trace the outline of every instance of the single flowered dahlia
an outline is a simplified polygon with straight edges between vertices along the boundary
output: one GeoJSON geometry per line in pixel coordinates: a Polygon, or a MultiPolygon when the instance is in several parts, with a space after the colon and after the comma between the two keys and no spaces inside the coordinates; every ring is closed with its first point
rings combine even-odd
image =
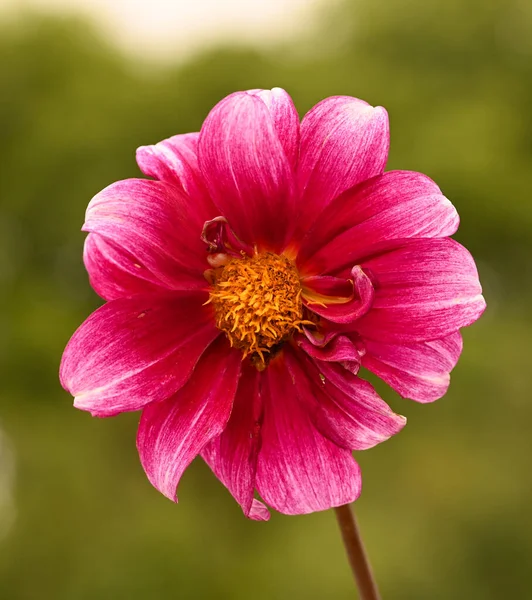
{"type": "Polygon", "coordinates": [[[463,246],[448,237],[458,229],[458,212],[431,179],[413,171],[384,171],[390,144],[387,111],[351,97],[330,97],[313,107],[300,122],[289,94],[277,88],[234,93],[216,104],[198,133],[179,135],[137,150],[137,164],[148,179],[129,179],[111,184],[92,199],[86,212],[84,258],[92,287],[107,302],[92,314],[74,334],[65,351],[61,366],[61,384],[75,396],[75,406],[100,418],[142,409],[137,441],[140,460],[151,483],[173,501],[182,472],[200,454],[251,519],[268,519],[266,504],[285,514],[307,513],[349,503],[359,497],[362,477],[351,451],[370,448],[398,432],[406,424],[357,373],[362,366],[379,376],[403,397],[426,403],[443,396],[462,348],[459,329],[474,322],[486,307],[473,258],[463,246]]]}

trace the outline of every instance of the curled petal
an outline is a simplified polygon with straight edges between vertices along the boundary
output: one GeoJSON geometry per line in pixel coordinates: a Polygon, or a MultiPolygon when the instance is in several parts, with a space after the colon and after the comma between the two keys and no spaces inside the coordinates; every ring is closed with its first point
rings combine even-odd
{"type": "Polygon", "coordinates": [[[353,293],[353,280],[331,276],[309,276],[301,279],[301,283],[304,291],[308,297],[316,300],[316,303],[345,303],[352,299],[353,293]]]}
{"type": "Polygon", "coordinates": [[[206,445],[201,454],[204,459],[218,478],[229,490],[233,496],[241,506],[245,515],[254,520],[269,520],[269,513],[266,507],[253,497],[255,486],[257,458],[260,447],[260,436],[262,417],[262,404],[260,396],[259,373],[255,368],[248,364],[244,364],[241,378],[229,422],[221,434],[206,445]]]}
{"type": "Polygon", "coordinates": [[[264,421],[262,431],[262,446],[259,454],[257,468],[257,485],[259,493],[265,502],[284,514],[304,514],[352,502],[359,496],[361,488],[360,469],[348,449],[341,448],[321,434],[316,428],[301,396],[306,393],[304,387],[293,377],[284,364],[283,357],[279,357],[270,364],[263,374],[264,421]]]}
{"type": "Polygon", "coordinates": [[[358,372],[361,364],[361,358],[364,352],[363,348],[360,344],[356,344],[348,337],[340,335],[331,340],[330,342],[322,347],[318,346],[313,343],[306,337],[300,334],[296,338],[296,343],[312,358],[327,362],[338,362],[345,368],[355,374],[358,372]]]}
{"type": "Polygon", "coordinates": [[[128,255],[132,256],[167,288],[180,290],[184,285],[200,287],[205,286],[203,272],[207,265],[204,246],[200,239],[201,229],[204,219],[198,228],[191,217],[193,211],[189,198],[175,186],[162,182],[138,179],[130,179],[112,184],[103,190],[92,199],[87,209],[83,231],[96,233],[128,255]]]}
{"type": "Polygon", "coordinates": [[[339,96],[325,99],[310,110],[304,117],[301,124],[301,137],[300,158],[298,168],[298,187],[300,195],[299,230],[303,234],[328,204],[341,193],[369,178],[382,174],[387,160],[389,145],[389,128],[387,112],[381,107],[374,108],[365,102],[351,97],[339,96]]]}
{"type": "Polygon", "coordinates": [[[206,352],[198,364],[189,382],[176,394],[163,402],[151,404],[143,410],[137,437],[137,446],[142,465],[152,485],[170,499],[177,502],[176,491],[180,479],[186,468],[210,440],[222,432],[228,421],[237,387],[241,364],[241,355],[238,351],[230,349],[225,339],[221,336],[206,352]]]}
{"type": "Polygon", "coordinates": [[[376,293],[371,311],[357,322],[353,328],[364,338],[385,343],[413,343],[441,339],[474,322],[484,312],[485,304],[475,264],[469,252],[457,242],[448,238],[438,239],[414,239],[397,241],[395,249],[376,256],[363,263],[364,269],[371,271],[376,282],[376,293]]]}
{"type": "Polygon", "coordinates": [[[317,314],[334,323],[352,323],[366,314],[372,307],[374,296],[374,288],[371,280],[358,265],[351,270],[351,292],[350,297],[327,296],[308,287],[309,279],[319,289],[323,290],[327,288],[332,291],[334,287],[333,279],[337,281],[337,290],[342,282],[340,278],[326,277],[315,277],[302,280],[303,287],[302,296],[305,306],[317,314]]]}
{"type": "MultiPolygon", "coordinates": [[[[91,286],[101,297],[108,301],[123,297],[146,293],[163,293],[169,291],[141,262],[132,255],[124,250],[115,246],[97,234],[91,232],[85,240],[83,256],[85,266],[88,272],[91,286]]],[[[199,285],[189,280],[182,282],[186,289],[197,289],[199,285]]]]}
{"type": "Polygon", "coordinates": [[[225,216],[238,237],[248,244],[262,246],[274,251],[281,251],[291,238],[294,226],[295,199],[292,169],[280,140],[272,115],[265,104],[258,96],[241,92],[228,96],[213,108],[204,122],[200,135],[199,150],[199,161],[209,192],[220,213],[225,216]]]}
{"type": "Polygon", "coordinates": [[[450,379],[450,371],[455,367],[462,350],[462,337],[458,332],[439,340],[405,345],[384,344],[379,342],[366,341],[366,354],[362,360],[363,366],[374,373],[388,384],[402,396],[423,403],[435,401],[443,396],[449,387],[450,379]]]}
{"type": "Polygon", "coordinates": [[[253,256],[253,247],[242,242],[234,233],[224,216],[219,216],[204,223],[201,239],[207,246],[209,252],[216,254],[223,254],[240,257],[243,253],[253,256]]]}
{"type": "Polygon", "coordinates": [[[198,163],[197,153],[199,137],[199,133],[189,133],[173,136],[154,145],[142,146],[137,149],[136,157],[138,166],[144,174],[160,181],[166,182],[177,186],[189,196],[193,205],[193,209],[190,215],[192,219],[198,218],[198,227],[204,221],[215,214],[216,212],[206,190],[198,163]]]}
{"type": "Polygon", "coordinates": [[[406,417],[395,414],[379,396],[370,384],[337,365],[328,362],[312,361],[300,353],[288,352],[286,358],[288,369],[300,388],[300,397],[305,404],[317,428],[326,436],[338,445],[349,449],[362,450],[370,448],[385,441],[400,431],[406,423],[406,417]]]}
{"type": "Polygon", "coordinates": [[[202,305],[207,295],[195,293],[181,296],[169,295],[142,295],[114,300],[97,309],[75,332],[64,351],[60,369],[60,377],[63,387],[75,397],[74,404],[77,408],[88,411],[95,416],[112,416],[122,412],[139,410],[150,402],[162,401],[176,392],[187,380],[204,350],[220,333],[214,325],[210,308],[202,305]]]}
{"type": "Polygon", "coordinates": [[[306,327],[306,326],[302,328],[305,336],[313,345],[319,348],[323,348],[340,333],[338,330],[331,327],[327,327],[328,323],[326,322],[320,323],[320,328],[306,327]]]}

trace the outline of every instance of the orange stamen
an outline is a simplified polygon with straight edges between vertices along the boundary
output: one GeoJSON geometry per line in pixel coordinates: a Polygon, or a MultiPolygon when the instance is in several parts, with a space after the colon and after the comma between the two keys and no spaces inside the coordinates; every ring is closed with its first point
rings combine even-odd
{"type": "Polygon", "coordinates": [[[214,305],[217,327],[227,335],[231,346],[241,350],[244,357],[250,355],[252,362],[258,370],[263,370],[282,344],[304,325],[314,325],[313,321],[303,320],[303,306],[301,298],[301,288],[298,271],[289,258],[268,252],[264,252],[251,257],[247,256],[231,259],[221,268],[215,270],[214,283],[209,300],[214,305]]]}

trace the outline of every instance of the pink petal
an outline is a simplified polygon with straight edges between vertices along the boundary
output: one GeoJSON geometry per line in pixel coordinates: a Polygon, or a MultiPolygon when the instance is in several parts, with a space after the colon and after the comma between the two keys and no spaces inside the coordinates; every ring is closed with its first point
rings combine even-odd
{"type": "Polygon", "coordinates": [[[311,327],[303,327],[303,332],[307,339],[315,346],[319,348],[323,348],[333,340],[337,336],[339,335],[340,331],[329,327],[325,328],[320,324],[320,329],[314,329],[311,327]]]}
{"type": "Polygon", "coordinates": [[[298,171],[298,187],[300,194],[299,228],[304,233],[327,205],[341,193],[369,178],[382,174],[387,160],[389,144],[389,128],[387,112],[381,107],[373,108],[364,101],[349,97],[339,96],[325,99],[310,110],[303,119],[301,125],[301,144],[298,171]]]}
{"type": "Polygon", "coordinates": [[[186,193],[192,200],[194,204],[194,214],[198,214],[199,220],[197,225],[215,215],[216,211],[208,195],[198,163],[197,152],[199,137],[199,133],[190,133],[173,136],[154,145],[138,147],[136,155],[137,163],[144,174],[159,180],[176,185],[186,193]]]}
{"type": "Polygon", "coordinates": [[[180,479],[186,468],[210,440],[222,432],[228,421],[237,387],[242,360],[240,352],[230,348],[225,338],[221,336],[205,353],[199,362],[189,382],[172,397],[163,402],[151,404],[143,410],[137,437],[137,446],[142,465],[152,485],[170,499],[177,502],[176,491],[180,479]]]}
{"type": "MultiPolygon", "coordinates": [[[[370,279],[359,266],[355,266],[351,271],[352,285],[351,297],[338,302],[336,298],[319,295],[312,295],[308,288],[304,287],[302,296],[305,306],[315,313],[332,322],[341,324],[352,323],[367,313],[371,308],[374,298],[374,290],[373,285],[370,279]]],[[[319,277],[314,277],[315,282],[319,283],[319,277]]],[[[310,278],[303,281],[303,285],[307,284],[310,278]]],[[[331,280],[331,277],[327,277],[326,280],[331,280]]]]}
{"type": "Polygon", "coordinates": [[[220,254],[241,257],[243,253],[253,256],[254,252],[253,247],[244,243],[235,235],[225,217],[219,216],[205,222],[203,228],[201,238],[206,245],[209,252],[213,254],[220,254]]]}
{"type": "Polygon", "coordinates": [[[363,265],[365,272],[371,271],[374,276],[376,292],[372,310],[353,326],[363,338],[390,344],[421,342],[443,338],[472,323],[481,315],[486,307],[473,258],[465,248],[451,238],[437,239],[413,239],[397,242],[397,248],[365,261],[363,265]]]}
{"type": "Polygon", "coordinates": [[[86,268],[89,274],[90,283],[94,290],[104,299],[110,301],[121,297],[147,293],[163,293],[169,290],[132,255],[108,242],[98,234],[90,233],[85,240],[83,257],[86,268]]]}
{"type": "Polygon", "coordinates": [[[290,239],[294,226],[294,214],[295,208],[292,169],[286,155],[271,114],[266,105],[259,97],[243,92],[228,96],[213,108],[204,123],[200,134],[199,153],[199,162],[212,198],[222,215],[226,217],[235,234],[243,241],[252,245],[256,244],[273,251],[281,251],[290,239]]]}
{"type": "Polygon", "coordinates": [[[294,171],[296,169],[299,156],[299,116],[292,100],[288,93],[284,90],[280,88],[274,88],[270,90],[251,90],[247,92],[258,97],[265,103],[270,113],[279,139],[287,157],[294,171]]]}
{"type": "Polygon", "coordinates": [[[361,358],[363,354],[362,347],[353,342],[349,337],[341,335],[337,336],[324,346],[320,347],[301,334],[295,337],[296,344],[310,356],[315,359],[328,362],[338,362],[346,369],[356,374],[360,368],[361,362],[361,358]]]}
{"type": "Polygon", "coordinates": [[[456,364],[462,349],[462,336],[457,332],[443,339],[422,343],[406,345],[395,345],[369,341],[365,343],[367,352],[362,361],[363,366],[377,375],[404,397],[424,403],[431,402],[440,398],[446,393],[450,382],[450,372],[456,364]]]}
{"type": "Polygon", "coordinates": [[[122,412],[138,410],[149,403],[164,400],[176,392],[187,380],[204,350],[221,333],[215,328],[210,306],[202,306],[208,295],[196,293],[185,295],[143,295],[115,300],[104,305],[94,312],[75,332],[64,351],[60,369],[60,375],[62,386],[75,397],[74,405],[80,409],[89,411],[96,416],[111,416],[122,412]]]}
{"type": "Polygon", "coordinates": [[[92,199],[87,209],[84,231],[98,233],[110,243],[133,257],[167,288],[176,289],[205,287],[203,272],[208,266],[205,257],[205,247],[200,238],[203,224],[194,226],[194,207],[186,195],[170,184],[142,179],[130,179],[111,184],[92,199]]]}
{"type": "Polygon", "coordinates": [[[257,457],[260,445],[260,434],[262,415],[262,403],[260,397],[259,379],[260,375],[256,369],[249,365],[244,365],[241,378],[229,422],[220,436],[214,439],[206,445],[202,452],[202,456],[218,478],[229,490],[233,496],[242,507],[244,514],[253,520],[269,520],[269,512],[263,504],[253,498],[255,485],[257,457]]]}
{"type": "Polygon", "coordinates": [[[371,245],[387,240],[415,237],[445,237],[455,233],[459,223],[459,217],[454,207],[431,179],[419,173],[404,171],[392,171],[367,181],[347,191],[330,203],[303,240],[298,259],[299,265],[314,272],[326,272],[331,269],[356,264],[371,245]]]}
{"type": "Polygon", "coordinates": [[[301,278],[301,283],[304,291],[307,290],[310,295],[324,298],[329,297],[333,297],[339,300],[343,299],[347,300],[352,298],[353,294],[353,282],[351,278],[340,278],[332,276],[321,276],[307,276],[301,278]]]}
{"type": "Polygon", "coordinates": [[[305,404],[317,428],[327,437],[338,445],[348,449],[365,450],[385,441],[400,431],[406,423],[406,417],[395,414],[378,395],[371,385],[338,365],[320,361],[313,361],[301,354],[290,350],[286,355],[287,366],[292,376],[297,383],[300,397],[305,404]]]}
{"type": "Polygon", "coordinates": [[[264,421],[262,431],[262,445],[259,455],[257,469],[257,485],[259,493],[266,503],[285,514],[303,514],[326,509],[352,502],[359,496],[361,488],[361,477],[359,467],[348,450],[339,447],[320,433],[316,428],[305,405],[306,391],[300,381],[296,382],[280,357],[272,362],[263,373],[264,421]]]}

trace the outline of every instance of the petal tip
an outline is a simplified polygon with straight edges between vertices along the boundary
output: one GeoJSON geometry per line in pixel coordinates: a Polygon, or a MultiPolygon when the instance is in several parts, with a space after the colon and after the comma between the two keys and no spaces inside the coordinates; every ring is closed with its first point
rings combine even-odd
{"type": "Polygon", "coordinates": [[[250,519],[256,521],[268,521],[271,515],[267,507],[261,502],[255,499],[253,499],[249,512],[245,515],[250,519]]]}

